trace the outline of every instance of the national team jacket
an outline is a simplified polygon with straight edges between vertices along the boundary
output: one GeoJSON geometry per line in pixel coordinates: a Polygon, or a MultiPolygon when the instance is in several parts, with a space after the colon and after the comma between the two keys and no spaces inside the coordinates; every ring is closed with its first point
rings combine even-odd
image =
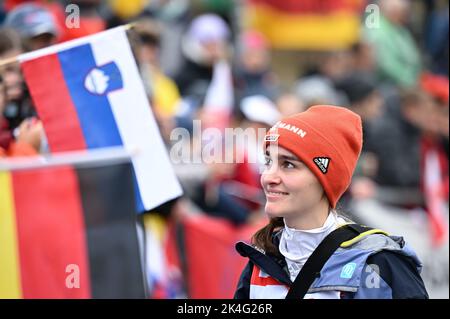
{"type": "MultiPolygon", "coordinates": [[[[308,290],[305,299],[326,299],[330,298],[351,299],[428,299],[428,295],[420,274],[422,265],[415,253],[405,242],[402,237],[390,236],[373,230],[362,234],[349,241],[342,243],[325,264],[320,273],[308,290]]],[[[244,257],[250,258],[241,275],[234,297],[236,299],[281,299],[285,297],[292,283],[284,257],[265,253],[261,250],[242,242],[238,242],[235,249],[244,257]]],[[[273,243],[278,246],[282,230],[273,234],[273,243]]]]}

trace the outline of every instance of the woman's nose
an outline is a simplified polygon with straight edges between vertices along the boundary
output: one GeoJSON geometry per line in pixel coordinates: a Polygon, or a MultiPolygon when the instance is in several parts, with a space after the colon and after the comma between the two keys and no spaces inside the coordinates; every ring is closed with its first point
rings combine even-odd
{"type": "Polygon", "coordinates": [[[268,168],[262,173],[261,178],[261,183],[262,185],[279,184],[281,181],[281,179],[278,173],[278,169],[273,165],[269,168],[268,168]]]}

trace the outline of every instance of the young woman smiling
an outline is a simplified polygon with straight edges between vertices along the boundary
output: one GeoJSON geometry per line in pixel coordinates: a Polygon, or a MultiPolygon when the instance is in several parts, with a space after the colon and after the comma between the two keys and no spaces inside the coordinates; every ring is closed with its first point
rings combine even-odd
{"type": "Polygon", "coordinates": [[[250,260],[243,271],[234,298],[301,298],[352,299],[375,298],[429,298],[420,275],[421,264],[413,250],[405,243],[402,237],[389,236],[383,231],[366,228],[355,224],[338,214],[335,209],[337,202],[348,187],[361,150],[362,138],[361,120],[359,116],[345,108],[333,106],[313,106],[306,111],[286,118],[270,129],[265,138],[266,167],[261,177],[261,181],[266,197],[265,211],[271,221],[253,236],[251,245],[241,242],[236,244],[237,251],[250,260]],[[355,231],[355,235],[348,240],[337,242],[338,232],[355,231]],[[313,277],[307,273],[311,267],[317,267],[319,254],[323,260],[313,277]],[[298,295],[298,287],[305,284],[307,277],[310,281],[302,293],[298,295]],[[336,246],[324,257],[325,246],[332,246],[336,246]],[[305,271],[301,270],[306,263],[305,271]],[[299,280],[295,280],[300,273],[299,280]]]}

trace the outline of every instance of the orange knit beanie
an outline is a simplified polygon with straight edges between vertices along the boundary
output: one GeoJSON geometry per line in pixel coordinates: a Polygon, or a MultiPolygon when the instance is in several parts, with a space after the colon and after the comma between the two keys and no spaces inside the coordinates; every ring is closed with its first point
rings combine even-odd
{"type": "Polygon", "coordinates": [[[362,148],[362,126],[360,116],[349,110],[342,107],[323,105],[311,106],[307,111],[286,118],[276,123],[265,136],[265,148],[270,143],[274,143],[288,150],[297,156],[316,176],[324,189],[331,206],[335,208],[337,202],[350,184],[353,173],[362,148]]]}

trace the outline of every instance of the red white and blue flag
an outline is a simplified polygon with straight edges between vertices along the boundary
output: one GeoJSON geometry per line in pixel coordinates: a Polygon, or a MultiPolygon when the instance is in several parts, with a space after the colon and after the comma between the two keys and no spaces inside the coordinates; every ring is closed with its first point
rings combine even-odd
{"type": "Polygon", "coordinates": [[[137,205],[139,211],[149,210],[169,200],[181,195],[182,191],[171,165],[158,128],[150,107],[126,34],[125,27],[118,27],[100,33],[24,54],[19,57],[24,75],[38,113],[43,122],[51,151],[55,152],[92,149],[121,146],[128,150],[137,154],[132,161],[137,189],[137,205]]]}

